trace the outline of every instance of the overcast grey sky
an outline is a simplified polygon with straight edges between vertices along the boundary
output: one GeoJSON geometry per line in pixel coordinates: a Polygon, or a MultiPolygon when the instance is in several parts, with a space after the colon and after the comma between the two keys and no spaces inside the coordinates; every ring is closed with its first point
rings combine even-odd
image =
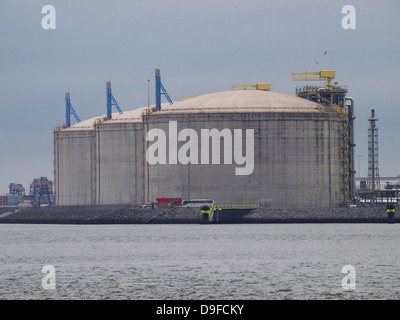
{"type": "Polygon", "coordinates": [[[148,105],[148,79],[150,79],[150,102],[154,104],[154,68],[160,68],[164,86],[173,100],[180,100],[180,95],[197,95],[226,90],[233,84],[254,84],[260,82],[272,82],[272,90],[294,95],[296,86],[302,83],[291,81],[291,72],[317,71],[327,69],[336,70],[336,80],[342,85],[349,85],[349,95],[355,99],[356,124],[355,128],[356,155],[361,155],[361,176],[367,176],[367,133],[370,110],[374,108],[379,119],[380,177],[400,175],[400,126],[400,108],[398,99],[400,66],[400,1],[285,0],[281,1],[244,0],[119,0],[73,1],[0,0],[0,86],[1,94],[0,111],[0,194],[7,194],[9,182],[22,183],[28,191],[33,178],[46,176],[53,181],[53,128],[65,124],[64,93],[70,91],[72,105],[82,120],[106,113],[105,82],[111,80],[114,95],[123,111],[148,105]],[[356,30],[342,29],[342,7],[350,4],[356,8],[356,30]],[[53,5],[56,10],[56,30],[42,29],[42,8],[46,5],[53,5]]]}

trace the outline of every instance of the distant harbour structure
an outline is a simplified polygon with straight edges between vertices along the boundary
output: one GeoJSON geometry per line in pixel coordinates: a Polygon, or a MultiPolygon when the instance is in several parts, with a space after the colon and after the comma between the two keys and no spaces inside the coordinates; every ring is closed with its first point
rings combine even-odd
{"type": "Polygon", "coordinates": [[[375,110],[371,109],[371,114],[368,118],[369,123],[368,132],[368,173],[367,177],[359,177],[357,180],[356,204],[360,206],[375,206],[398,205],[399,201],[400,183],[400,176],[390,177],[380,177],[379,172],[379,162],[378,155],[379,157],[378,138],[378,128],[376,124],[378,120],[375,114],[375,110]]]}
{"type": "Polygon", "coordinates": [[[379,157],[378,138],[378,128],[376,124],[378,119],[375,115],[375,110],[372,108],[370,117],[367,118],[370,123],[368,130],[368,175],[367,184],[371,193],[379,189],[380,185],[379,170],[379,160],[378,155],[379,157]]]}

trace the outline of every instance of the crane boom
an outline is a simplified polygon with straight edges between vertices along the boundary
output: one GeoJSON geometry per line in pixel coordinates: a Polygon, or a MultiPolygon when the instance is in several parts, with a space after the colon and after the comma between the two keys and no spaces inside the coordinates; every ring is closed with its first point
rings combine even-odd
{"type": "Polygon", "coordinates": [[[312,72],[296,73],[292,72],[292,80],[295,81],[327,81],[327,86],[331,88],[331,81],[336,78],[335,77],[335,71],[333,70],[321,70],[323,71],[316,72],[312,72]]]}

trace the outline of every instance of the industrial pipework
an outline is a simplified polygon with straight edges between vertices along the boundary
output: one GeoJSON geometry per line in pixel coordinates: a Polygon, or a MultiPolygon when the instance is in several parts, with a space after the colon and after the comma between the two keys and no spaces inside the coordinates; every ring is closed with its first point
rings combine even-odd
{"type": "Polygon", "coordinates": [[[348,135],[349,139],[349,159],[348,161],[350,166],[349,170],[350,182],[350,196],[353,201],[355,198],[355,174],[356,172],[354,168],[355,168],[355,162],[354,149],[356,145],[354,142],[354,122],[355,118],[354,111],[354,98],[350,97],[345,97],[345,102],[350,101],[349,105],[346,104],[348,111],[349,131],[348,135]]]}

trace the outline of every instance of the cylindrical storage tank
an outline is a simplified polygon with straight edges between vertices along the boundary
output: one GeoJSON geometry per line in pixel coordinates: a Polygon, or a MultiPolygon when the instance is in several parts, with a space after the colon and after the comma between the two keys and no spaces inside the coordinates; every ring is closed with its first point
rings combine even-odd
{"type": "Polygon", "coordinates": [[[220,204],[259,204],[282,208],[334,207],[343,205],[346,201],[344,184],[346,179],[343,169],[345,142],[343,134],[348,119],[343,109],[327,108],[305,99],[278,93],[251,90],[221,92],[192,98],[163,108],[159,111],[151,113],[147,118],[148,126],[147,140],[153,141],[148,150],[152,160],[148,170],[149,177],[146,186],[149,191],[148,200],[164,196],[188,199],[211,199],[220,204]],[[165,137],[165,145],[159,142],[165,137]]]}
{"type": "Polygon", "coordinates": [[[94,134],[93,127],[86,127],[72,128],[59,129],[54,130],[54,175],[55,197],[56,205],[64,206],[75,205],[89,205],[93,204],[93,195],[94,182],[93,163],[95,147],[94,142],[94,134]]]}
{"type": "Polygon", "coordinates": [[[159,111],[143,108],[112,115],[112,120],[101,117],[90,119],[65,129],[55,130],[54,138],[56,200],[58,205],[122,205],[156,201],[157,198],[212,199],[215,204],[234,204],[271,205],[277,208],[337,207],[347,204],[349,175],[348,150],[349,141],[347,137],[349,122],[346,112],[341,108],[326,107],[305,99],[275,92],[254,90],[236,90],[208,94],[169,104],[164,103],[159,111]]]}
{"type": "Polygon", "coordinates": [[[112,119],[107,119],[105,115],[89,119],[69,127],[58,128],[54,132],[54,167],[56,191],[56,205],[127,205],[140,203],[144,201],[145,186],[144,181],[145,170],[144,155],[145,150],[144,139],[144,126],[141,115],[147,108],[142,108],[125,112],[121,115],[116,113],[112,115],[112,119]]]}

